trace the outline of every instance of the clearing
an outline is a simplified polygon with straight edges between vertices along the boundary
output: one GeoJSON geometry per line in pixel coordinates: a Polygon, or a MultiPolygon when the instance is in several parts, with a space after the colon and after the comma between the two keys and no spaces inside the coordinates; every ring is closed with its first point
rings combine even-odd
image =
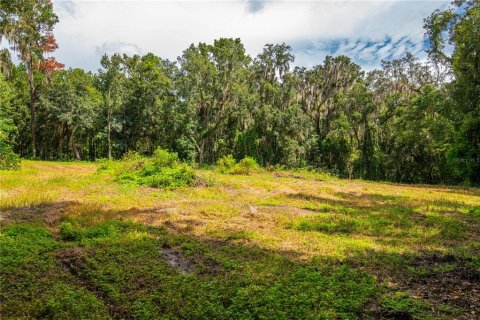
{"type": "Polygon", "coordinates": [[[0,173],[0,295],[2,319],[35,318],[62,319],[390,319],[480,319],[480,190],[471,188],[383,183],[356,180],[348,181],[317,173],[280,171],[241,175],[229,175],[210,170],[195,170],[202,182],[198,186],[171,191],[119,184],[107,173],[97,173],[96,164],[32,161],[23,161],[21,171],[0,173]]]}

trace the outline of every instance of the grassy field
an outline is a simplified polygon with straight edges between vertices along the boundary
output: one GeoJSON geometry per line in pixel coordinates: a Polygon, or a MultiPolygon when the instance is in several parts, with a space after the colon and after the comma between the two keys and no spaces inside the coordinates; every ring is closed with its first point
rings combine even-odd
{"type": "Polygon", "coordinates": [[[25,161],[18,172],[0,172],[0,253],[1,319],[45,318],[50,319],[395,319],[480,319],[480,190],[439,186],[417,186],[338,179],[323,174],[287,171],[265,172],[248,175],[229,175],[210,170],[196,170],[199,180],[197,186],[171,191],[120,184],[107,172],[97,172],[96,164],[25,161]]]}

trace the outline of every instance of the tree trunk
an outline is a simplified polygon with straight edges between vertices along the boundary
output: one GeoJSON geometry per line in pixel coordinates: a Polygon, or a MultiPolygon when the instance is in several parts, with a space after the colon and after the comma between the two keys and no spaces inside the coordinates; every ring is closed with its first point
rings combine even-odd
{"type": "Polygon", "coordinates": [[[33,63],[30,59],[30,64],[28,68],[28,74],[30,101],[31,124],[32,146],[32,154],[33,158],[36,158],[37,154],[36,143],[36,105],[35,107],[36,101],[36,95],[34,82],[32,66],[33,63]]]}
{"type": "Polygon", "coordinates": [[[70,142],[72,150],[74,153],[76,160],[80,161],[81,159],[81,157],[78,149],[76,145],[73,130],[70,137],[70,142]]]}
{"type": "Polygon", "coordinates": [[[109,160],[112,160],[111,139],[111,122],[109,118],[108,121],[108,156],[109,160]]]}
{"type": "Polygon", "coordinates": [[[36,120],[35,103],[35,99],[32,95],[31,97],[30,109],[31,113],[31,125],[32,145],[32,157],[35,158],[36,158],[37,154],[36,153],[36,120]]]}
{"type": "Polygon", "coordinates": [[[112,160],[112,154],[111,135],[111,128],[112,112],[113,114],[110,98],[111,93],[109,88],[107,95],[107,128],[108,134],[107,132],[108,148],[108,159],[111,160],[112,160]]]}

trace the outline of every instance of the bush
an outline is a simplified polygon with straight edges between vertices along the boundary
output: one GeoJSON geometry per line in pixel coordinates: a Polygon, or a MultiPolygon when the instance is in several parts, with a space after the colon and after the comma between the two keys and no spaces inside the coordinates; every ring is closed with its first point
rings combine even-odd
{"type": "Polygon", "coordinates": [[[234,171],[235,174],[245,174],[247,175],[252,173],[258,171],[259,167],[255,159],[251,157],[246,157],[243,159],[235,166],[234,171]]]}
{"type": "Polygon", "coordinates": [[[10,146],[5,142],[0,140],[0,170],[15,170],[19,168],[20,164],[20,159],[18,155],[14,153],[10,146]]]}
{"type": "Polygon", "coordinates": [[[99,171],[106,172],[112,172],[116,177],[117,181],[124,183],[129,183],[137,185],[145,185],[157,188],[172,189],[184,187],[192,185],[195,181],[195,175],[193,169],[185,163],[180,163],[177,153],[172,153],[162,149],[157,149],[152,158],[143,157],[134,152],[130,152],[125,155],[121,162],[110,162],[104,161],[100,162],[99,171]]]}
{"type": "Polygon", "coordinates": [[[195,176],[193,171],[188,165],[184,164],[181,164],[170,167],[159,167],[162,168],[158,171],[149,170],[142,172],[143,177],[139,178],[139,183],[144,185],[148,185],[152,187],[159,188],[171,189],[185,187],[193,184],[195,180],[195,176]]]}
{"type": "Polygon", "coordinates": [[[236,160],[234,159],[232,155],[228,155],[221,158],[217,161],[217,169],[222,173],[231,173],[231,172],[234,168],[236,164],[236,160]]]}
{"type": "Polygon", "coordinates": [[[168,152],[168,151],[158,148],[154,153],[154,155],[153,162],[156,167],[169,167],[171,168],[175,166],[179,163],[179,159],[177,153],[168,152]]]}
{"type": "Polygon", "coordinates": [[[69,222],[63,222],[60,226],[60,236],[62,240],[69,241],[76,241],[80,240],[82,236],[81,231],[77,228],[76,228],[69,222]]]}
{"type": "Polygon", "coordinates": [[[237,163],[236,162],[232,155],[228,155],[219,159],[217,162],[217,168],[221,173],[228,174],[243,174],[248,175],[259,170],[259,166],[254,158],[250,157],[246,157],[237,163]]]}

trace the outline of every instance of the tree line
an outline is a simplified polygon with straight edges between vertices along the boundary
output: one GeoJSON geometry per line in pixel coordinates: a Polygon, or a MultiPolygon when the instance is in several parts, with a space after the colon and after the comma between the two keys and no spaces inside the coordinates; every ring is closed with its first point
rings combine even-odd
{"type": "Polygon", "coordinates": [[[62,64],[49,56],[57,47],[52,28],[58,20],[49,0],[21,0],[14,2],[2,2],[0,9],[0,36],[8,41],[21,60],[20,64],[14,66],[8,49],[0,52],[0,150],[5,156],[10,150],[22,157],[87,160],[120,158],[129,151],[150,155],[159,147],[176,152],[181,159],[210,165],[222,157],[232,154],[237,160],[249,156],[264,166],[311,167],[329,171],[343,177],[411,183],[464,183],[477,186],[480,182],[480,11],[478,0],[457,0],[446,11],[435,11],[425,22],[429,58],[427,62],[420,62],[408,52],[402,59],[381,62],[381,68],[366,72],[346,56],[327,56],[322,64],[310,68],[293,67],[294,57],[291,47],[285,44],[267,44],[256,57],[248,56],[240,39],[220,38],[212,44],[200,43],[191,45],[173,62],[150,53],[143,55],[103,55],[99,72],[93,73],[77,68],[65,70],[62,64]]]}

